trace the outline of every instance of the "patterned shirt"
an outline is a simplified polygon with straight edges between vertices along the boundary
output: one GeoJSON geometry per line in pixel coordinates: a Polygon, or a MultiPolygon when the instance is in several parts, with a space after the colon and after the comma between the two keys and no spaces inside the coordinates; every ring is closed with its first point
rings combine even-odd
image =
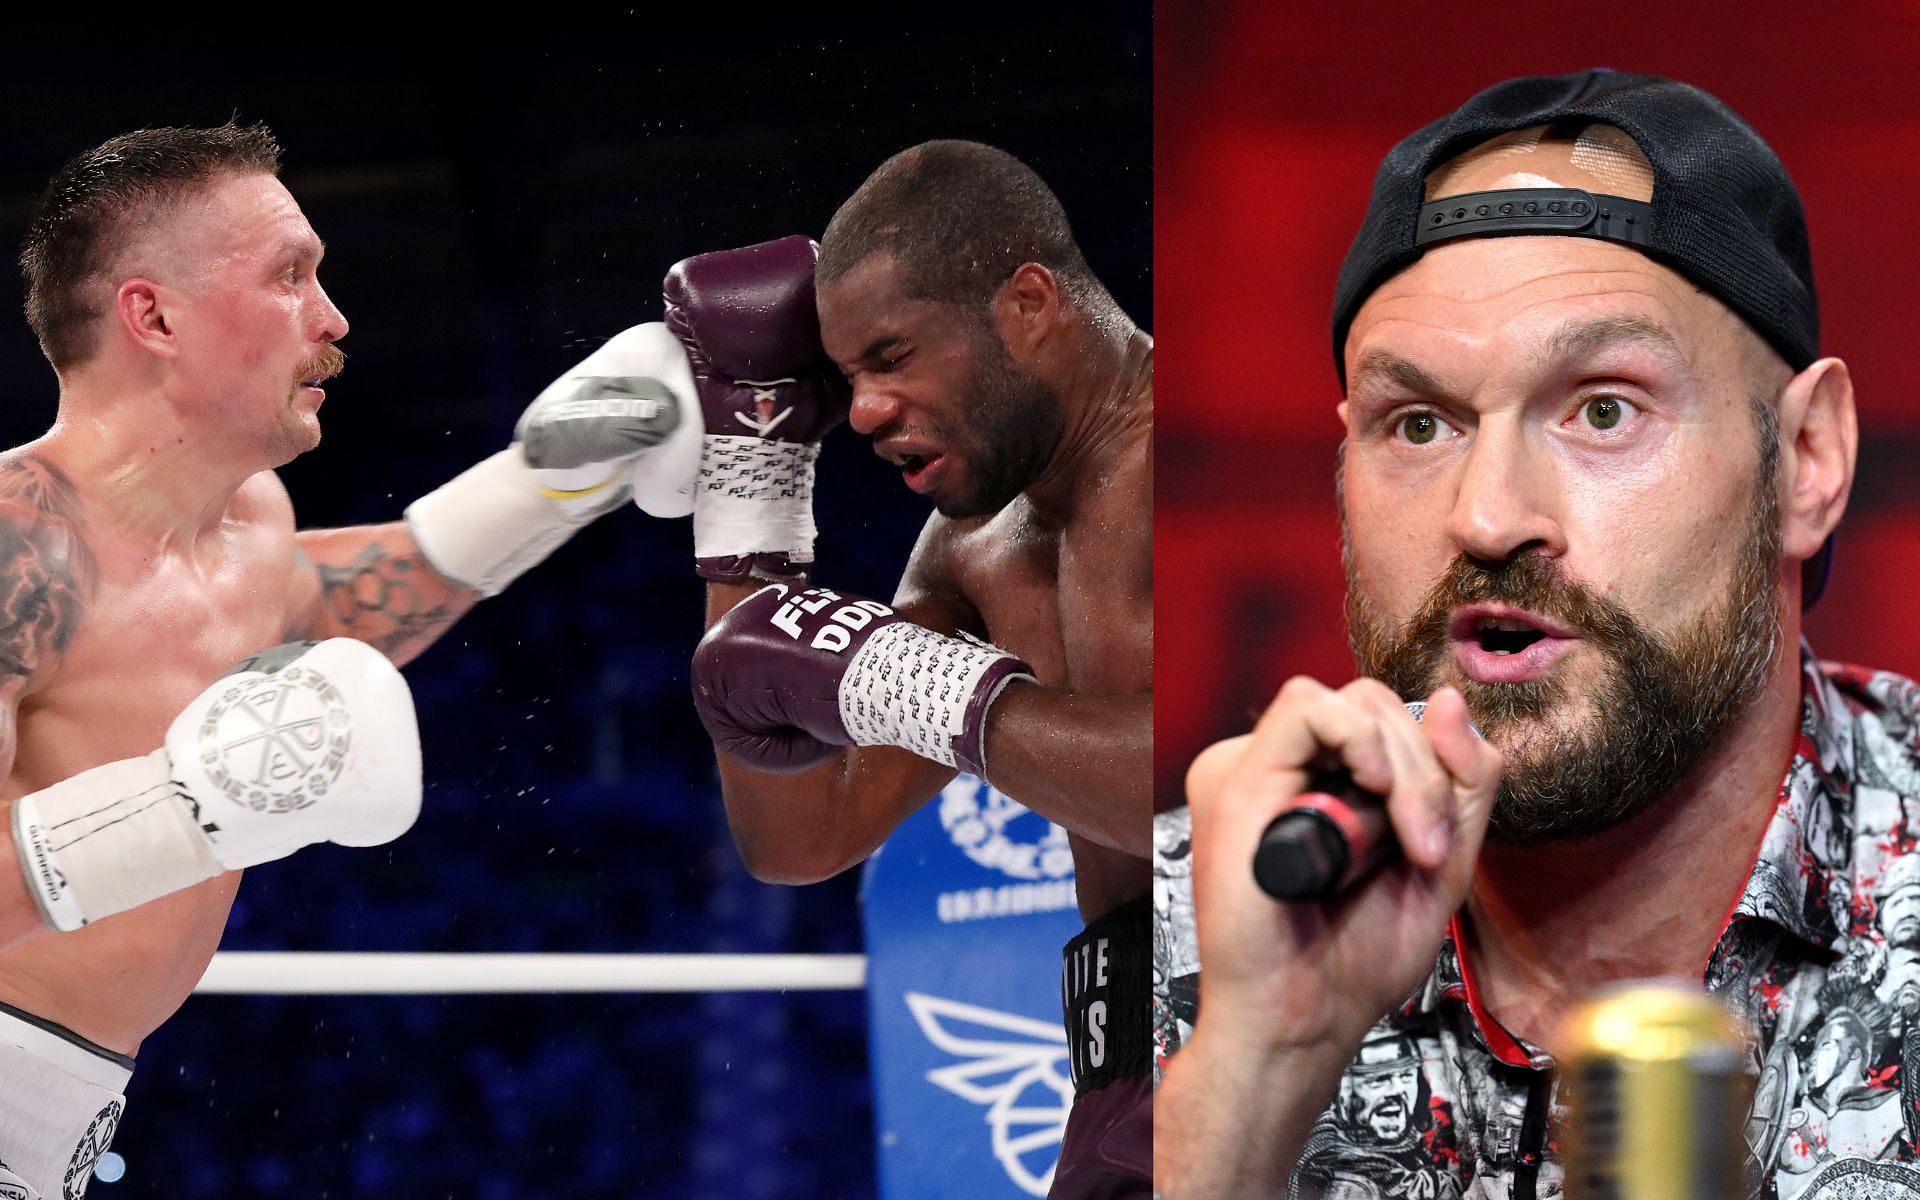
{"type": "MultiPolygon", "coordinates": [[[[1703,972],[1704,984],[1742,1017],[1751,1037],[1748,1070],[1758,1081],[1746,1135],[1758,1195],[1772,1200],[1920,1195],[1920,687],[1896,674],[1816,662],[1804,645],[1801,733],[1752,870],[1703,972]]],[[[1480,1005],[1470,965],[1462,960],[1456,917],[1426,983],[1372,1029],[1302,1151],[1287,1196],[1424,1200],[1551,1197],[1562,1191],[1557,1135],[1565,1111],[1556,1106],[1550,1056],[1505,1031],[1480,1005]]],[[[1157,1067],[1176,1049],[1195,1021],[1198,970],[1193,929],[1187,812],[1183,808],[1156,817],[1154,1011],[1157,1067]]]]}

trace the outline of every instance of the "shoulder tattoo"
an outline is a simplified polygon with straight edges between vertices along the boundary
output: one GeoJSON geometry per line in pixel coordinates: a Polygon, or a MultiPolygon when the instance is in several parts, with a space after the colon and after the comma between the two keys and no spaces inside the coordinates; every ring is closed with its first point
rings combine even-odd
{"type": "Polygon", "coordinates": [[[56,467],[35,455],[28,454],[0,461],[0,688],[57,663],[66,651],[98,586],[97,564],[81,533],[81,504],[73,485],[56,467]]]}

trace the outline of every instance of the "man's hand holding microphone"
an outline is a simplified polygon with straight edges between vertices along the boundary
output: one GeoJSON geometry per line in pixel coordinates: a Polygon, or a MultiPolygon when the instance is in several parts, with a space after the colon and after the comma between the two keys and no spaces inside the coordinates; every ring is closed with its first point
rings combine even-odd
{"type": "Polygon", "coordinates": [[[1434,692],[1419,723],[1390,688],[1363,678],[1336,690],[1302,677],[1286,684],[1250,734],[1213,745],[1196,760],[1187,777],[1193,844],[1192,882],[1201,976],[1200,1011],[1192,1037],[1169,1062],[1156,1100],[1156,1185],[1167,1200],[1273,1194],[1284,1187],[1296,1158],[1367,1031],[1428,976],[1450,919],[1466,899],[1501,771],[1501,755],[1472,728],[1463,697],[1451,687],[1434,692]],[[1250,867],[1270,825],[1322,780],[1342,774],[1350,778],[1357,797],[1380,797],[1402,852],[1327,900],[1278,902],[1257,885],[1250,867]]]}

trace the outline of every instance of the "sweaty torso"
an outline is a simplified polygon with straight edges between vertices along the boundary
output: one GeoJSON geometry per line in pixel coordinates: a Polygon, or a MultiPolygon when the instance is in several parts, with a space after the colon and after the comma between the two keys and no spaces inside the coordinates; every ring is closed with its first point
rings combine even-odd
{"type": "MultiPolygon", "coordinates": [[[[951,523],[944,563],[955,587],[979,615],[985,638],[1030,663],[1040,684],[1095,696],[1148,694],[1152,684],[1151,604],[1152,598],[1150,430],[1132,430],[1106,470],[1087,484],[1082,501],[1065,521],[1047,518],[1023,496],[989,519],[951,523]]],[[[1090,921],[1149,891],[1148,861],[1070,832],[1080,911],[1090,921]]]]}
{"type": "MultiPolygon", "coordinates": [[[[161,745],[173,717],[216,678],[245,656],[282,640],[294,559],[292,516],[284,491],[269,472],[243,484],[220,523],[189,546],[140,544],[109,529],[86,479],[68,480],[57,511],[42,519],[63,528],[58,539],[81,567],[69,606],[70,638],[56,660],[37,671],[18,703],[14,759],[0,797],[2,813],[19,797],[106,762],[146,754],[161,745]]],[[[201,976],[219,941],[240,877],[234,871],[69,933],[39,934],[0,954],[0,1000],[63,1025],[110,1049],[128,1053],[182,1003],[201,976]]],[[[0,458],[0,474],[47,469],[17,453],[0,458]]]]}

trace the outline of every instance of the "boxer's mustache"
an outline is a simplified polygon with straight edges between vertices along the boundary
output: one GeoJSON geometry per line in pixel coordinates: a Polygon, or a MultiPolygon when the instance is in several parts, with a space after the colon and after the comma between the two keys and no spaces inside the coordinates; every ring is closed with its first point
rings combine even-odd
{"type": "Polygon", "coordinates": [[[296,369],[294,382],[298,383],[313,379],[324,379],[336,376],[343,371],[346,359],[345,353],[329,342],[320,352],[303,361],[296,369]]]}
{"type": "Polygon", "coordinates": [[[1463,556],[1456,558],[1430,590],[1409,625],[1406,641],[1412,644],[1443,645],[1449,637],[1453,611],[1470,604],[1505,604],[1549,617],[1595,642],[1615,647],[1633,644],[1644,636],[1638,621],[1623,607],[1568,576],[1557,558],[1528,555],[1498,563],[1481,562],[1463,556]]]}

